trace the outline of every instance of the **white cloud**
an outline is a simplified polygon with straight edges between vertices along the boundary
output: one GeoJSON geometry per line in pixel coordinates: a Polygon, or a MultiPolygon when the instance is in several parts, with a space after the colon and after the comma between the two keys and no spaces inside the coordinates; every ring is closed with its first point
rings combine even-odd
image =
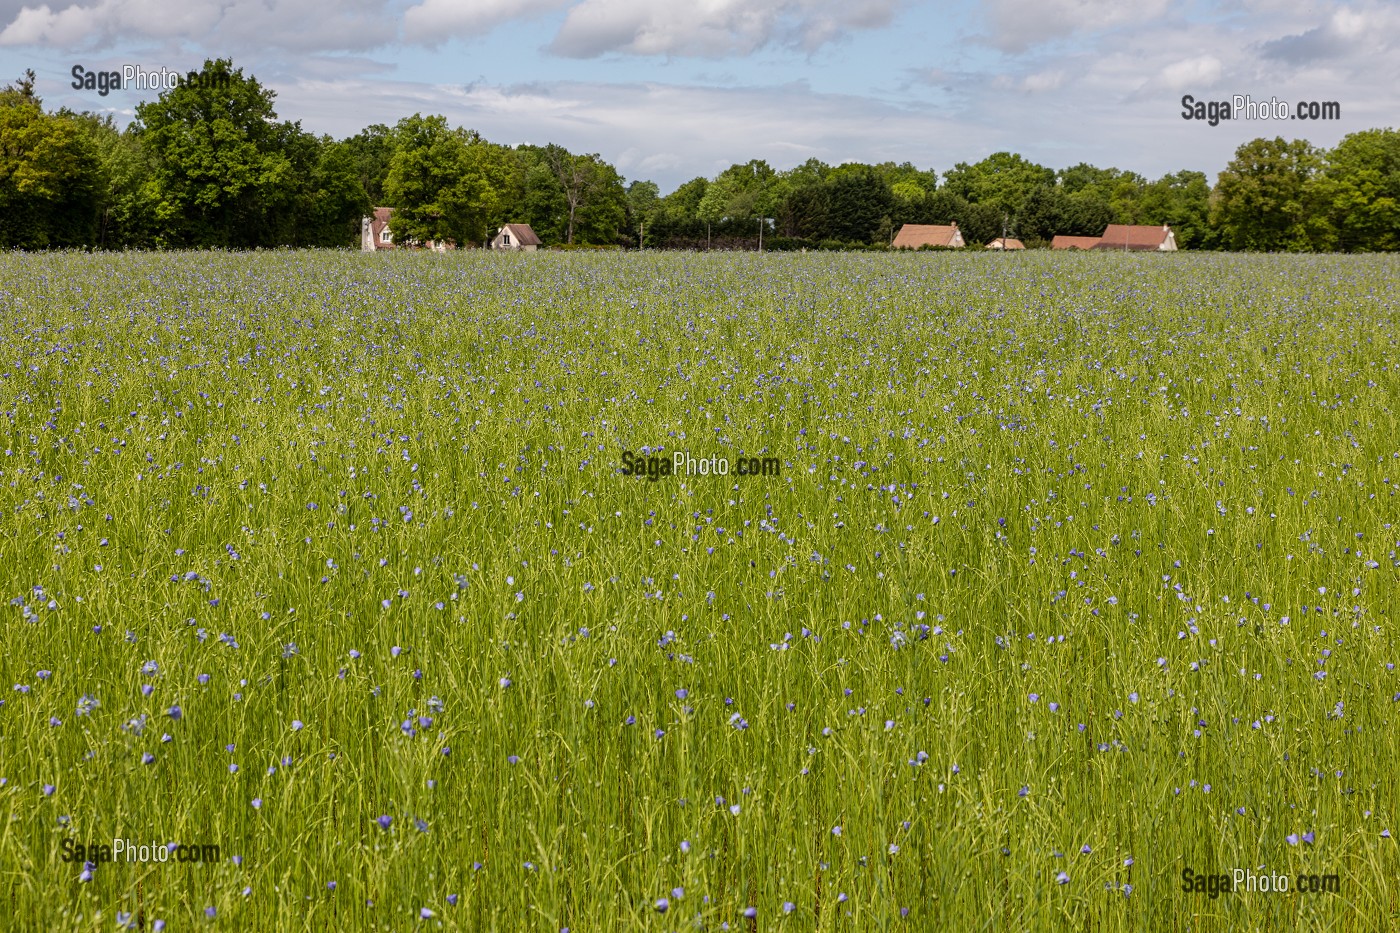
{"type": "Polygon", "coordinates": [[[1391,51],[1400,43],[1400,12],[1393,7],[1364,9],[1337,9],[1321,25],[1262,43],[1260,49],[1264,57],[1297,66],[1320,61],[1341,59],[1391,51]]]}
{"type": "Polygon", "coordinates": [[[761,157],[782,169],[814,157],[833,163],[846,159],[911,161],[925,167],[948,168],[954,159],[990,144],[991,134],[921,109],[904,108],[853,95],[818,93],[803,84],[762,87],[717,88],[656,83],[555,82],[513,85],[477,82],[467,86],[432,86],[382,80],[301,82],[279,88],[278,111],[302,120],[306,128],[343,137],[372,122],[392,122],[412,112],[441,113],[457,124],[475,129],[491,140],[508,144],[556,142],[578,152],[599,152],[629,178],[653,178],[667,191],[696,174],[711,175],[733,163],[761,157]]]}
{"type": "Polygon", "coordinates": [[[1033,93],[1052,91],[1058,89],[1064,84],[1067,75],[1061,70],[1055,69],[1031,74],[1022,79],[1020,86],[1023,90],[1033,93]]]}
{"type": "Polygon", "coordinates": [[[716,57],[748,54],[773,43],[812,51],[852,30],[879,28],[891,22],[901,0],[690,0],[686,2],[656,2],[652,0],[583,0],[571,9],[549,49],[564,57],[589,58],[609,53],[648,55],[716,57]]]}
{"type": "Polygon", "coordinates": [[[1120,0],[984,0],[985,11],[992,31],[986,39],[995,47],[1003,51],[1016,53],[1041,44],[1083,33],[1103,32],[1127,25],[1146,23],[1159,18],[1171,8],[1171,0],[1137,0],[1131,3],[1120,0]]]}
{"type": "Polygon", "coordinates": [[[1208,88],[1216,84],[1222,75],[1223,67],[1221,61],[1213,55],[1202,55],[1169,64],[1160,71],[1160,79],[1163,86],[1173,90],[1208,88]]]}
{"type": "Polygon", "coordinates": [[[359,50],[380,46],[397,36],[398,25],[383,0],[153,0],[100,0],[89,5],[75,4],[57,10],[47,4],[23,7],[0,33],[0,46],[25,46],[69,49],[106,47],[124,40],[184,41],[216,47],[222,51],[265,48],[359,50]]]}
{"type": "Polygon", "coordinates": [[[472,0],[464,3],[460,0],[423,0],[405,11],[403,23],[403,35],[406,42],[435,46],[452,37],[474,37],[483,35],[509,20],[550,12],[565,6],[568,0],[472,0]]]}
{"type": "Polygon", "coordinates": [[[63,48],[99,48],[130,40],[182,41],[235,51],[265,47],[304,50],[365,50],[403,43],[435,47],[450,39],[482,37],[507,22],[569,9],[551,48],[564,57],[590,58],[607,53],[716,57],[747,54],[772,43],[811,51],[852,31],[886,26],[904,0],[690,0],[684,3],[635,0],[421,0],[410,5],[394,0],[91,0],[65,5],[61,1],[23,6],[0,0],[0,45],[63,48]]]}

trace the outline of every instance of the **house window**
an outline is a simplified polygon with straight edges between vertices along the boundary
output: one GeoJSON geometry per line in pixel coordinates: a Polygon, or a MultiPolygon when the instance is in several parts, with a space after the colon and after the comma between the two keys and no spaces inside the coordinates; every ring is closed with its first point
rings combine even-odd
{"type": "Polygon", "coordinates": [[[507,247],[511,245],[510,234],[503,234],[502,239],[503,245],[507,247]]]}
{"type": "Polygon", "coordinates": [[[391,234],[389,230],[385,230],[381,232],[381,242],[386,243],[391,242],[391,234]]]}

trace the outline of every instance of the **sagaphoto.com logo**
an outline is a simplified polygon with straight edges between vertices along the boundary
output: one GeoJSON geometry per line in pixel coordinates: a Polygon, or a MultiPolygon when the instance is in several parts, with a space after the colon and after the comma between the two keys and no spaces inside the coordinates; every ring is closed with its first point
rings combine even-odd
{"type": "Polygon", "coordinates": [[[74,64],[70,70],[72,80],[70,86],[75,90],[95,91],[99,96],[106,96],[113,91],[131,89],[146,91],[166,91],[184,85],[199,87],[227,87],[232,77],[225,71],[182,72],[164,67],[148,69],[138,65],[121,65],[118,69],[102,70],[89,69],[82,64],[74,64]]]}
{"type": "Polygon", "coordinates": [[[99,865],[128,863],[147,864],[157,863],[210,864],[222,861],[220,845],[213,843],[148,843],[117,837],[109,844],[105,842],[85,842],[69,836],[60,842],[60,858],[67,863],[81,862],[84,866],[85,880],[89,880],[92,873],[99,865]]]}
{"type": "Polygon", "coordinates": [[[1340,876],[1335,873],[1324,874],[1302,873],[1291,876],[1284,872],[1235,868],[1227,872],[1201,872],[1186,866],[1181,873],[1181,891],[1190,894],[1204,895],[1213,900],[1223,895],[1246,894],[1338,894],[1341,890],[1340,876]]]}
{"type": "Polygon", "coordinates": [[[1268,99],[1255,99],[1249,95],[1236,94],[1227,100],[1202,100],[1188,94],[1181,98],[1181,115],[1184,120],[1205,122],[1212,127],[1224,121],[1267,121],[1274,120],[1333,121],[1341,119],[1341,104],[1335,101],[1301,101],[1294,103],[1272,96],[1268,99]]]}
{"type": "Polygon", "coordinates": [[[620,474],[624,476],[655,482],[663,478],[675,476],[708,476],[781,477],[781,460],[772,456],[740,456],[733,459],[718,455],[697,457],[686,451],[665,453],[660,450],[643,447],[637,455],[626,449],[622,454],[620,474]]]}

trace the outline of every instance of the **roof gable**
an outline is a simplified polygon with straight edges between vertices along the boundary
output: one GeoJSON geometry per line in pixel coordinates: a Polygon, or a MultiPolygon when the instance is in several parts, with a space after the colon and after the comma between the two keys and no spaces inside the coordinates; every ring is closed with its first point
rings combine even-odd
{"type": "Polygon", "coordinates": [[[1094,248],[1104,250],[1110,249],[1129,250],[1160,250],[1171,235],[1169,227],[1165,225],[1137,225],[1109,224],[1094,248]]]}
{"type": "Polygon", "coordinates": [[[961,246],[961,238],[956,223],[949,225],[933,225],[903,224],[893,242],[893,247],[916,249],[923,246],[961,246]]]}
{"type": "Polygon", "coordinates": [[[508,233],[512,237],[513,245],[524,246],[539,246],[542,242],[529,224],[507,224],[502,227],[497,236],[508,233]]]}
{"type": "Polygon", "coordinates": [[[1094,248],[1100,241],[1100,237],[1086,236],[1057,235],[1052,238],[1051,248],[1060,250],[1069,249],[1076,249],[1085,250],[1094,248]]]}

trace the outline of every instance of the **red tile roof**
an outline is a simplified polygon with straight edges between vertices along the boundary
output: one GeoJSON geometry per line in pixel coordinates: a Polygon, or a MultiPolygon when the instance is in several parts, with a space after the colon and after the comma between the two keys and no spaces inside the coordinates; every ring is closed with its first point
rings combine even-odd
{"type": "Polygon", "coordinates": [[[1168,238],[1170,231],[1166,225],[1129,225],[1111,224],[1105,230],[1099,241],[1093,248],[1100,250],[1158,250],[1168,238]]]}
{"type": "Polygon", "coordinates": [[[393,209],[388,207],[375,207],[373,213],[370,229],[373,243],[376,249],[393,249],[395,245],[392,241],[388,243],[381,242],[381,234],[388,226],[393,209]]]}
{"type": "Polygon", "coordinates": [[[528,224],[505,224],[500,232],[508,232],[513,236],[514,246],[540,246],[542,241],[528,224]]]}
{"type": "Polygon", "coordinates": [[[1025,250],[1024,244],[1018,238],[997,238],[985,245],[987,249],[1002,250],[1025,250]]]}
{"type": "Polygon", "coordinates": [[[1057,250],[1074,249],[1085,250],[1092,249],[1099,243],[1100,237],[1057,235],[1052,238],[1051,249],[1057,250]]]}
{"type": "Polygon", "coordinates": [[[927,225],[905,224],[901,227],[892,244],[894,248],[905,248],[916,249],[922,246],[962,246],[956,223],[949,225],[927,225]]]}

